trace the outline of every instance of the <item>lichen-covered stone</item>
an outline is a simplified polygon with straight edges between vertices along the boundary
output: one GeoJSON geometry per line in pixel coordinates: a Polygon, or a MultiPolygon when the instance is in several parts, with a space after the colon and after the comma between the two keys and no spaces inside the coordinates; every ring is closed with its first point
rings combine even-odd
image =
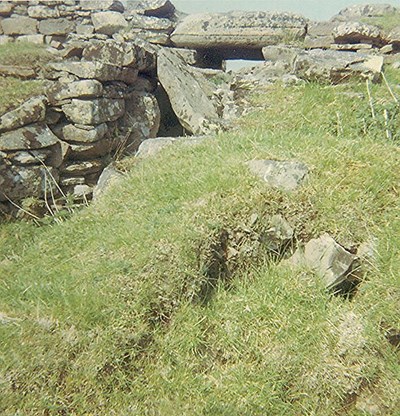
{"type": "Polygon", "coordinates": [[[92,22],[96,33],[108,35],[112,35],[118,32],[123,29],[128,27],[128,23],[122,14],[117,12],[110,11],[101,12],[92,14],[91,19],[92,17],[92,22]]]}
{"type": "Polygon", "coordinates": [[[45,35],[67,35],[75,30],[75,23],[72,21],[65,18],[59,18],[57,19],[47,19],[40,21],[39,26],[39,32],[45,35]]]}
{"type": "Polygon", "coordinates": [[[3,30],[4,34],[9,35],[31,35],[37,33],[37,28],[38,24],[36,20],[28,17],[22,16],[17,17],[13,17],[4,19],[1,23],[3,30]]]}
{"type": "Polygon", "coordinates": [[[79,128],[72,124],[68,124],[56,127],[55,133],[60,139],[69,143],[82,144],[86,144],[98,141],[104,138],[104,137],[108,132],[108,128],[107,124],[103,123],[96,126],[85,126],[88,128],[79,128]]]}
{"type": "Polygon", "coordinates": [[[72,98],[93,98],[100,97],[103,92],[103,85],[99,81],[95,80],[84,80],[68,83],[55,82],[47,89],[46,94],[50,104],[57,104],[57,102],[72,98]]]}

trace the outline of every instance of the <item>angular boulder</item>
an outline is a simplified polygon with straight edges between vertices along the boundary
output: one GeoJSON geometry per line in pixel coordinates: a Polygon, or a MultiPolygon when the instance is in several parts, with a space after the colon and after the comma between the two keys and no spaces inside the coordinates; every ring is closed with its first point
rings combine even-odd
{"type": "Polygon", "coordinates": [[[128,23],[122,14],[117,12],[111,11],[102,12],[96,13],[91,15],[92,22],[96,33],[108,35],[112,35],[118,32],[123,29],[128,27],[128,23]]]}
{"type": "Polygon", "coordinates": [[[76,124],[91,125],[96,125],[107,122],[116,120],[123,116],[125,112],[125,100],[121,99],[117,99],[97,98],[99,99],[87,100],[72,99],[71,103],[62,106],[62,109],[68,120],[76,124]]]}
{"type": "Polygon", "coordinates": [[[37,30],[38,22],[34,19],[27,17],[22,16],[18,17],[14,17],[3,19],[1,23],[4,34],[9,35],[29,35],[36,34],[37,30]]]}
{"type": "Polygon", "coordinates": [[[219,130],[221,126],[221,121],[218,115],[218,109],[209,96],[215,88],[204,76],[201,72],[189,67],[181,56],[172,50],[162,49],[158,55],[158,76],[159,80],[169,97],[173,109],[180,122],[185,129],[191,133],[197,135],[207,134],[219,130]]]}
{"type": "Polygon", "coordinates": [[[308,267],[312,269],[321,276],[327,289],[332,289],[344,282],[358,266],[358,260],[357,256],[349,252],[340,245],[327,233],[316,239],[312,239],[302,248],[298,249],[291,258],[287,260],[287,264],[297,266],[308,267]]]}
{"type": "Polygon", "coordinates": [[[300,78],[311,81],[315,81],[330,82],[336,84],[347,81],[350,78],[354,77],[362,79],[370,79],[374,82],[379,82],[383,66],[383,57],[370,55],[365,55],[358,53],[316,49],[315,50],[305,51],[298,54],[294,62],[294,74],[300,78]]]}
{"type": "Polygon", "coordinates": [[[58,143],[58,139],[46,125],[42,124],[32,124],[34,125],[27,126],[1,134],[0,137],[0,151],[29,150],[39,149],[51,146],[58,143]]]}
{"type": "Polygon", "coordinates": [[[38,96],[30,99],[15,109],[5,114],[0,117],[0,133],[10,130],[14,130],[20,127],[37,122],[44,121],[46,114],[46,99],[42,96],[38,96]]]}
{"type": "Polygon", "coordinates": [[[175,30],[171,35],[171,39],[175,46],[198,49],[216,48],[221,49],[227,48],[231,49],[235,48],[260,49],[265,46],[281,43],[288,39],[293,40],[300,40],[304,39],[307,29],[307,23],[306,19],[300,16],[289,13],[265,12],[231,12],[229,13],[209,13],[189,15],[178,24],[175,30]]]}
{"type": "Polygon", "coordinates": [[[272,187],[286,191],[293,191],[297,189],[306,178],[308,174],[308,168],[304,163],[296,161],[258,160],[247,162],[251,172],[258,176],[272,187]]]}
{"type": "Polygon", "coordinates": [[[388,4],[361,4],[359,5],[354,5],[343,9],[336,15],[332,17],[331,21],[342,21],[346,22],[351,21],[358,21],[361,19],[377,17],[381,17],[387,15],[391,15],[399,11],[400,9],[392,5],[388,4]]]}

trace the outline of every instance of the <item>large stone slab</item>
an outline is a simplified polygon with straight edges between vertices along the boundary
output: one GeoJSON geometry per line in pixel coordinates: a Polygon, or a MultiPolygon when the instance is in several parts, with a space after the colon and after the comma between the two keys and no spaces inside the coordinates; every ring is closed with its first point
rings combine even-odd
{"type": "Polygon", "coordinates": [[[199,135],[217,131],[221,125],[216,106],[208,96],[207,91],[213,88],[208,80],[198,71],[188,66],[182,57],[177,53],[172,50],[163,49],[159,52],[158,59],[158,76],[159,80],[169,97],[173,109],[183,127],[191,133],[199,135]]]}
{"type": "Polygon", "coordinates": [[[47,89],[46,94],[50,104],[56,104],[60,101],[73,98],[93,98],[100,97],[103,92],[103,85],[99,81],[95,80],[83,80],[69,83],[57,82],[54,83],[47,89]]]}
{"type": "Polygon", "coordinates": [[[59,8],[54,8],[43,5],[33,5],[29,7],[28,8],[28,13],[29,17],[37,19],[45,19],[56,18],[60,17],[60,13],[58,9],[59,8]]]}
{"type": "Polygon", "coordinates": [[[71,104],[62,105],[62,109],[68,119],[75,124],[92,125],[97,125],[106,122],[115,121],[125,114],[125,100],[121,99],[117,99],[97,98],[99,99],[87,100],[72,99],[71,104]]]}
{"type": "Polygon", "coordinates": [[[91,15],[92,22],[96,33],[108,35],[112,35],[118,32],[123,29],[128,27],[128,23],[122,14],[117,12],[109,11],[102,12],[96,13],[91,15]]]}
{"type": "Polygon", "coordinates": [[[23,150],[28,150],[39,149],[51,146],[58,143],[58,139],[45,124],[35,124],[34,125],[26,126],[0,135],[0,150],[4,151],[23,150]]]}
{"type": "Polygon", "coordinates": [[[313,81],[317,81],[330,82],[335,84],[346,81],[350,78],[354,77],[362,79],[370,79],[376,83],[380,78],[383,67],[383,57],[379,56],[365,55],[358,53],[328,50],[314,49],[316,50],[304,51],[298,54],[294,63],[294,74],[303,79],[313,81]]]}
{"type": "Polygon", "coordinates": [[[72,21],[65,18],[60,18],[56,19],[47,19],[40,21],[39,26],[39,30],[41,34],[48,35],[67,35],[75,30],[75,23],[72,21]]]}
{"type": "Polygon", "coordinates": [[[83,79],[96,79],[100,81],[121,81],[130,84],[135,83],[138,74],[138,70],[133,68],[124,68],[100,62],[82,61],[69,61],[71,62],[57,63],[50,64],[50,68],[56,71],[65,72],[72,74],[83,79]]]}
{"type": "Polygon", "coordinates": [[[375,45],[379,46],[384,43],[381,33],[380,29],[375,26],[367,24],[356,22],[347,22],[340,24],[333,29],[333,35],[336,43],[345,44],[351,44],[362,43],[375,45]]]}
{"type": "Polygon", "coordinates": [[[109,40],[105,41],[92,41],[83,51],[83,58],[88,61],[99,61],[104,63],[122,67],[129,66],[137,67],[137,52],[135,47],[129,43],[122,42],[118,42],[114,40],[109,40]]]}
{"type": "Polygon", "coordinates": [[[229,13],[209,13],[189,15],[177,26],[171,37],[172,42],[177,46],[197,49],[216,48],[254,48],[259,49],[268,45],[281,43],[285,40],[299,40],[304,38],[306,34],[307,23],[305,18],[289,13],[259,12],[231,12],[229,13]]]}
{"type": "Polygon", "coordinates": [[[4,34],[9,35],[31,35],[37,33],[37,28],[38,24],[36,20],[28,17],[21,16],[19,17],[14,17],[3,19],[1,23],[4,34]]]}
{"type": "Polygon", "coordinates": [[[39,97],[35,97],[30,99],[15,109],[5,114],[0,117],[0,133],[10,130],[14,130],[20,127],[37,122],[44,121],[46,114],[46,101],[45,97],[41,96],[39,97]]]}

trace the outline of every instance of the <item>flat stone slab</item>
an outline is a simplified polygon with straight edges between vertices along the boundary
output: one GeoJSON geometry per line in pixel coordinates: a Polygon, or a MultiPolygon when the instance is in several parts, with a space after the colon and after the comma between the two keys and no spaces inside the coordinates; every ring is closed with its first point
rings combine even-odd
{"type": "Polygon", "coordinates": [[[32,35],[37,33],[37,28],[38,24],[37,20],[27,17],[20,16],[22,17],[12,17],[2,20],[1,25],[3,29],[4,34],[9,35],[32,35]]]}
{"type": "Polygon", "coordinates": [[[14,130],[23,126],[37,122],[44,121],[46,113],[46,98],[43,96],[38,96],[30,99],[15,109],[5,114],[0,117],[0,133],[5,131],[14,130]]]}
{"type": "Polygon", "coordinates": [[[4,151],[23,150],[28,150],[39,149],[51,146],[59,142],[59,140],[45,124],[35,124],[33,125],[27,126],[1,134],[0,137],[0,150],[4,151]]]}
{"type": "Polygon", "coordinates": [[[83,80],[69,83],[54,82],[47,90],[46,93],[48,99],[51,104],[56,104],[60,101],[73,98],[96,98],[101,96],[103,92],[103,86],[99,81],[95,80],[83,80]]]}
{"type": "Polygon", "coordinates": [[[121,99],[117,99],[97,98],[99,99],[86,100],[72,99],[71,104],[62,105],[62,109],[68,119],[73,123],[87,125],[96,125],[107,122],[116,120],[124,115],[125,111],[125,100],[121,99]]]}
{"type": "Polygon", "coordinates": [[[262,179],[271,186],[286,191],[293,191],[298,188],[308,175],[309,169],[304,163],[295,161],[258,160],[254,160],[247,163],[251,171],[262,179]]]}
{"type": "Polygon", "coordinates": [[[289,37],[294,40],[299,40],[305,37],[307,29],[307,22],[304,17],[289,13],[267,12],[246,12],[215,13],[194,14],[188,16],[179,23],[171,36],[172,42],[177,46],[197,49],[218,48],[256,48],[260,49],[265,46],[280,43],[289,37]]]}
{"type": "Polygon", "coordinates": [[[69,143],[82,144],[87,144],[99,141],[105,137],[109,130],[107,124],[103,123],[96,126],[85,126],[88,128],[80,128],[72,124],[67,124],[57,129],[56,134],[60,139],[69,143]]]}
{"type": "Polygon", "coordinates": [[[123,29],[128,27],[128,23],[122,14],[117,12],[111,11],[105,11],[103,12],[95,13],[91,15],[92,22],[96,33],[108,35],[112,35],[118,32],[123,29]]]}

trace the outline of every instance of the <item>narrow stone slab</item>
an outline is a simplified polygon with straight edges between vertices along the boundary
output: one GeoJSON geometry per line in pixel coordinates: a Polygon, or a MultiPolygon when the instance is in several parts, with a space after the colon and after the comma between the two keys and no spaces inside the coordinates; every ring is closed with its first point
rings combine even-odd
{"type": "Polygon", "coordinates": [[[20,127],[37,122],[44,121],[46,114],[46,100],[44,96],[38,96],[30,99],[15,109],[5,114],[0,117],[0,133],[5,131],[14,130],[20,127]]]}
{"type": "Polygon", "coordinates": [[[72,21],[65,18],[61,18],[57,19],[47,19],[40,21],[39,26],[39,32],[45,35],[67,35],[71,33],[75,30],[75,23],[72,21]]]}
{"type": "Polygon", "coordinates": [[[26,126],[0,135],[0,150],[6,151],[39,149],[51,146],[58,143],[58,139],[45,124],[35,124],[34,125],[26,126]]]}
{"type": "Polygon", "coordinates": [[[170,37],[175,46],[199,49],[216,48],[261,48],[268,45],[282,43],[283,40],[289,37],[292,39],[304,39],[306,34],[307,22],[304,17],[289,13],[267,12],[231,12],[227,13],[213,13],[195,14],[187,16],[177,27],[170,37]]]}
{"type": "Polygon", "coordinates": [[[91,160],[93,161],[67,162],[60,168],[60,172],[67,176],[85,176],[90,174],[99,172],[104,166],[104,162],[101,160],[91,160]]]}
{"type": "Polygon", "coordinates": [[[61,139],[67,142],[72,143],[86,144],[98,141],[102,139],[107,134],[108,130],[108,125],[104,123],[96,126],[88,126],[88,129],[79,128],[72,124],[68,124],[60,128],[56,133],[61,139]]]}
{"type": "Polygon", "coordinates": [[[123,116],[125,109],[125,100],[121,99],[114,99],[98,98],[100,99],[86,100],[73,99],[71,104],[62,105],[62,109],[70,121],[76,124],[91,125],[97,125],[105,122],[114,121],[123,116]]]}
{"type": "Polygon", "coordinates": [[[35,71],[31,68],[6,65],[0,65],[0,75],[3,76],[9,76],[21,79],[35,79],[37,75],[35,71]]]}
{"type": "Polygon", "coordinates": [[[286,191],[293,191],[298,188],[308,175],[308,168],[304,163],[296,161],[257,160],[254,160],[247,163],[250,169],[250,170],[266,182],[271,186],[286,191]]]}
{"type": "Polygon", "coordinates": [[[138,70],[131,68],[124,68],[100,62],[81,61],[77,62],[73,62],[53,63],[49,65],[52,70],[69,73],[83,79],[96,79],[100,81],[121,81],[130,84],[135,83],[138,74],[138,70]]]}
{"type": "Polygon", "coordinates": [[[28,17],[13,17],[4,19],[1,23],[5,35],[31,35],[37,33],[37,28],[38,24],[36,20],[28,17]]]}

